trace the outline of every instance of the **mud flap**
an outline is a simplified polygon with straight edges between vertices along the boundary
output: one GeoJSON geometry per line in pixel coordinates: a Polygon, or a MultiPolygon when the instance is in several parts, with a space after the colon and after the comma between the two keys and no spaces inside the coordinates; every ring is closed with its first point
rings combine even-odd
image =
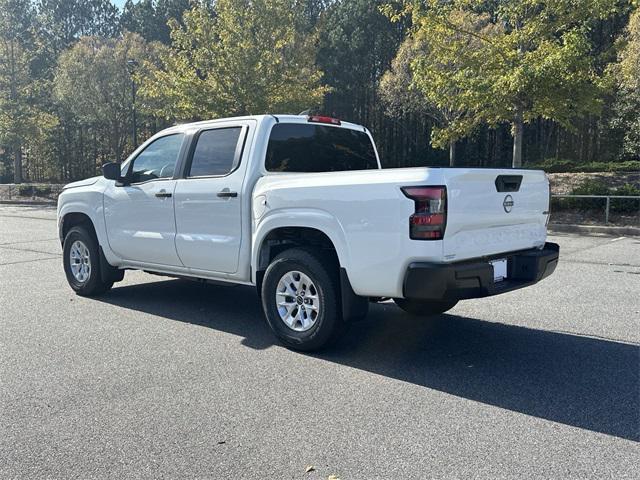
{"type": "Polygon", "coordinates": [[[124,277],[124,270],[116,268],[112,266],[108,263],[104,254],[101,246],[99,246],[100,260],[100,273],[102,282],[105,283],[114,282],[114,283],[122,281],[124,277]]]}
{"type": "Polygon", "coordinates": [[[369,306],[369,299],[366,297],[362,297],[355,294],[350,283],[346,270],[341,267],[340,272],[341,298],[342,302],[342,312],[344,321],[351,321],[361,319],[367,316],[369,306]]]}

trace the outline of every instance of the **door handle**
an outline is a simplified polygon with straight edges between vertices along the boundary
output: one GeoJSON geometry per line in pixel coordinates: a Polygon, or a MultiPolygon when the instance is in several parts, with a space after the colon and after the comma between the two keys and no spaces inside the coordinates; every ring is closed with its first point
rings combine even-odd
{"type": "Polygon", "coordinates": [[[220,198],[236,198],[238,197],[238,193],[237,192],[233,192],[226,190],[225,191],[221,191],[217,193],[217,196],[220,198]]]}
{"type": "Polygon", "coordinates": [[[164,190],[162,190],[157,193],[154,195],[158,198],[170,198],[172,197],[172,193],[169,193],[164,190]]]}

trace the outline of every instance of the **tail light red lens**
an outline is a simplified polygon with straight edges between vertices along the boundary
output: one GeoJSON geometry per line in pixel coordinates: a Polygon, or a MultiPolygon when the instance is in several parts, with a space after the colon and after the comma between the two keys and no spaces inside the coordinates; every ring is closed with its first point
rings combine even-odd
{"type": "Polygon", "coordinates": [[[403,194],[415,202],[415,213],[409,218],[410,230],[410,238],[416,240],[440,240],[444,238],[447,214],[447,202],[446,187],[442,186],[418,186],[414,187],[406,187],[402,188],[403,194]]]}
{"type": "Polygon", "coordinates": [[[334,118],[326,116],[317,115],[313,115],[308,117],[308,122],[313,123],[320,123],[333,125],[340,126],[341,124],[341,120],[334,118]]]}

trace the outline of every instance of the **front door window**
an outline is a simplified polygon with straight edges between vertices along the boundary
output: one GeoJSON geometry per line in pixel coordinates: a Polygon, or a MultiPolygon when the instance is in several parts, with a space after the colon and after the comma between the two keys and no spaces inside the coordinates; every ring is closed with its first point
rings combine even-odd
{"type": "Polygon", "coordinates": [[[139,183],[146,182],[151,180],[173,178],[177,162],[184,138],[184,134],[175,134],[159,138],[146,147],[134,160],[129,173],[130,183],[139,183]]]}

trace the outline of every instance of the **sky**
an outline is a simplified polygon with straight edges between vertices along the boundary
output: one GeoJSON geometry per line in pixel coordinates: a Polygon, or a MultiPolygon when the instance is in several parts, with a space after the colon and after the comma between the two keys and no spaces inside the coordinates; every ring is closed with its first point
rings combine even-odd
{"type": "Polygon", "coordinates": [[[113,5],[114,4],[121,9],[122,9],[123,6],[126,0],[112,0],[113,5]]]}

